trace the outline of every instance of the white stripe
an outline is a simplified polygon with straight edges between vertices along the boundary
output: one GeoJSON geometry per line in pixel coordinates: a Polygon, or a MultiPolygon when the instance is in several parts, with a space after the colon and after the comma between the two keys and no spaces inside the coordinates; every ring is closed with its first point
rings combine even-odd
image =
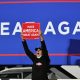
{"type": "Polygon", "coordinates": [[[80,67],[78,66],[61,66],[62,68],[77,78],[80,79],[80,67]]]}

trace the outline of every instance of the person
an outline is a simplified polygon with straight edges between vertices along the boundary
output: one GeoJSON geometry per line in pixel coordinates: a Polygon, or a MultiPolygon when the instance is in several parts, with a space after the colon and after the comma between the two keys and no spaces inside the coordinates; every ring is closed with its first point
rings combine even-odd
{"type": "Polygon", "coordinates": [[[48,76],[47,73],[49,69],[50,60],[48,55],[48,51],[46,47],[46,45],[44,39],[42,35],[42,31],[40,29],[39,32],[40,39],[41,45],[41,47],[35,48],[36,53],[34,54],[30,51],[26,42],[27,41],[23,39],[23,36],[22,38],[22,42],[24,50],[27,55],[32,61],[33,62],[32,69],[32,80],[48,80],[48,76]]]}

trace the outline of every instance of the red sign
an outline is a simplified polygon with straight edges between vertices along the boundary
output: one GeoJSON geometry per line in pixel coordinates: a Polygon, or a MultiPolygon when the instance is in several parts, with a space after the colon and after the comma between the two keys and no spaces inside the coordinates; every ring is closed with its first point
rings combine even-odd
{"type": "Polygon", "coordinates": [[[30,22],[24,22],[26,23],[22,23],[22,29],[23,39],[39,39],[39,35],[40,23],[30,22]]]}

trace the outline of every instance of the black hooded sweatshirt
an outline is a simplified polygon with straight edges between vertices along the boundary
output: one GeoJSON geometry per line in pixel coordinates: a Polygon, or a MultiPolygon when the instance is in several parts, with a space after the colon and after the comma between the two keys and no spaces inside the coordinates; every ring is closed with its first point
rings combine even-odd
{"type": "Polygon", "coordinates": [[[49,65],[50,61],[48,54],[48,52],[44,41],[41,41],[41,42],[42,56],[39,58],[38,58],[30,51],[26,42],[27,41],[22,41],[22,42],[25,52],[30,59],[31,59],[33,63],[32,70],[32,80],[48,80],[48,76],[47,73],[49,69],[49,65]],[[40,63],[42,65],[36,65],[40,63]]]}

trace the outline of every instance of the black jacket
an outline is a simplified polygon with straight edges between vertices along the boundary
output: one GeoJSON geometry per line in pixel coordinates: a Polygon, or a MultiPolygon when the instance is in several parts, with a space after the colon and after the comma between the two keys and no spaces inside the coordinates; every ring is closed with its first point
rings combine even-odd
{"type": "Polygon", "coordinates": [[[41,58],[37,58],[29,49],[27,45],[26,41],[22,41],[25,52],[28,56],[33,62],[32,71],[32,80],[48,80],[47,73],[49,69],[49,65],[50,61],[48,54],[48,52],[44,41],[41,41],[42,54],[43,54],[41,58]],[[39,66],[35,64],[39,62],[43,64],[40,66],[39,66]]]}

